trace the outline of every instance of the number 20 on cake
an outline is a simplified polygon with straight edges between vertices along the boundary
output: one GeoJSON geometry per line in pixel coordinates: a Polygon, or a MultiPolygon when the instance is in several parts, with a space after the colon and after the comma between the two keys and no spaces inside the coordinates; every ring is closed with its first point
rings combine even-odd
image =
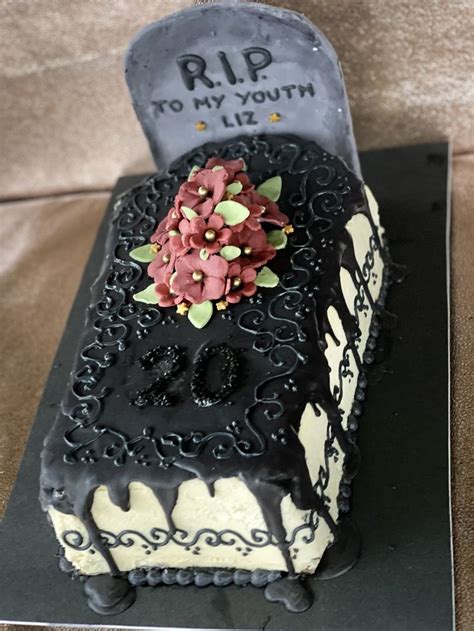
{"type": "Polygon", "coordinates": [[[158,173],[118,198],[104,248],[103,262],[91,292],[90,304],[61,409],[43,443],[40,498],[62,548],[61,569],[83,579],[89,604],[97,613],[116,614],[133,603],[137,586],[248,585],[264,588],[265,597],[299,613],[312,605],[307,577],[319,571],[336,574],[355,562],[358,549],[355,532],[343,518],[360,456],[354,439],[366,383],[365,368],[376,344],[378,317],[387,290],[386,250],[376,202],[362,181],[343,81],[336,54],[322,34],[299,14],[259,5],[216,4],[192,8],[143,29],[132,42],[126,58],[126,75],[134,106],[158,165],[158,173]]]}

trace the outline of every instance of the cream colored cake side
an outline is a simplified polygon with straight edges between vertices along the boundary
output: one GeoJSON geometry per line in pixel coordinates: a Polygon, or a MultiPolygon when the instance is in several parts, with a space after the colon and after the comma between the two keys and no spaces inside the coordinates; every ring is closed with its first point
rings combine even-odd
{"type": "MultiPolygon", "coordinates": [[[[99,529],[104,532],[104,537],[120,570],[125,571],[140,567],[199,567],[286,570],[284,559],[274,540],[270,538],[257,501],[242,481],[235,477],[216,481],[214,498],[210,496],[207,486],[198,479],[185,482],[180,486],[178,499],[172,515],[177,531],[169,534],[165,515],[151,489],[134,481],[130,486],[130,510],[125,512],[112,503],[104,486],[97,488],[91,513],[99,529]]],[[[309,403],[301,418],[299,437],[305,449],[307,466],[313,483],[317,482],[321,467],[327,466],[327,484],[324,491],[333,520],[339,519],[337,502],[343,470],[344,455],[336,439],[331,457],[327,458],[325,452],[329,421],[323,410],[318,417],[309,403]]],[[[282,515],[296,572],[314,572],[332,537],[326,522],[313,512],[298,510],[288,494],[282,501],[282,515]]],[[[66,558],[83,574],[108,573],[108,566],[99,553],[90,545],[85,527],[77,517],[62,513],[51,507],[49,511],[58,540],[64,546],[66,558]]],[[[343,424],[345,428],[353,404],[359,371],[357,363],[352,353],[347,354],[345,376],[339,379],[339,370],[347,344],[343,327],[335,308],[329,307],[328,316],[339,345],[328,335],[326,356],[331,368],[330,377],[331,389],[340,388],[340,408],[343,412],[343,424]]],[[[375,251],[373,264],[366,279],[372,301],[364,294],[364,309],[357,314],[354,303],[358,289],[345,269],[341,269],[341,282],[345,300],[351,313],[358,315],[361,337],[357,346],[361,357],[367,344],[372,313],[370,306],[379,297],[383,276],[383,262],[379,251],[375,251]]],[[[369,251],[372,230],[368,219],[361,214],[352,218],[346,227],[352,238],[358,263],[362,267],[369,251]]],[[[378,209],[371,193],[367,189],[370,211],[375,223],[379,225],[378,209]]]]}

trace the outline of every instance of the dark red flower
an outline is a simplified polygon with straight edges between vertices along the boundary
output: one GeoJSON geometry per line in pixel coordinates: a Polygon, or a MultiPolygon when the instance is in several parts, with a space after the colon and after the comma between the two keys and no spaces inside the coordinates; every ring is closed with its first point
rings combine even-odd
{"type": "Polygon", "coordinates": [[[169,285],[169,278],[167,278],[168,283],[163,283],[157,284],[155,290],[158,295],[159,302],[157,303],[162,307],[170,307],[175,305],[182,301],[182,298],[175,295],[171,292],[169,285]]]}
{"type": "Polygon", "coordinates": [[[278,204],[266,198],[263,198],[267,200],[263,205],[265,208],[260,217],[260,222],[265,222],[276,225],[282,227],[289,223],[289,219],[287,215],[280,211],[278,204]]]}
{"type": "Polygon", "coordinates": [[[169,236],[170,241],[169,242],[171,251],[177,256],[182,256],[186,254],[190,250],[190,246],[184,243],[183,236],[179,229],[170,231],[169,236]]]}
{"type": "Polygon", "coordinates": [[[246,173],[238,173],[235,177],[234,179],[238,181],[242,184],[242,191],[244,194],[249,191],[254,189],[255,188],[253,184],[251,183],[250,179],[246,173]]]}
{"type": "Polygon", "coordinates": [[[242,296],[249,297],[256,293],[257,288],[254,282],[257,274],[256,270],[250,267],[242,267],[239,262],[231,262],[229,266],[225,288],[226,297],[224,298],[230,303],[237,303],[241,301],[242,296]]]}
{"type": "Polygon", "coordinates": [[[268,198],[259,194],[254,188],[243,191],[238,195],[233,199],[244,205],[249,209],[251,213],[245,224],[251,229],[257,229],[255,226],[255,220],[260,223],[265,222],[277,225],[282,227],[290,222],[287,215],[281,212],[277,203],[272,201],[268,198]]]}
{"type": "Polygon", "coordinates": [[[155,283],[164,283],[167,275],[171,275],[176,259],[176,255],[170,248],[169,242],[166,242],[152,262],[148,265],[147,272],[150,277],[153,278],[155,283]]]}
{"type": "Polygon", "coordinates": [[[180,224],[180,229],[183,235],[183,242],[184,244],[197,249],[206,249],[209,254],[213,254],[218,252],[222,246],[227,245],[232,234],[232,230],[228,227],[224,227],[224,220],[221,215],[214,213],[207,219],[200,217],[193,218],[191,221],[183,220],[180,224]]]}
{"type": "Polygon", "coordinates": [[[189,253],[189,254],[176,260],[175,268],[176,273],[173,277],[171,285],[173,292],[194,304],[199,304],[207,300],[218,300],[223,296],[225,289],[225,279],[228,268],[228,264],[226,260],[220,256],[216,255],[212,255],[205,261],[201,259],[197,253],[189,253]]]}
{"type": "Polygon", "coordinates": [[[249,266],[255,268],[261,267],[276,255],[276,251],[274,247],[268,243],[265,231],[259,225],[260,229],[256,231],[245,227],[242,231],[233,233],[230,240],[230,244],[241,248],[241,262],[242,266],[249,266]]]}
{"type": "Polygon", "coordinates": [[[221,158],[216,156],[209,159],[206,164],[206,169],[212,169],[217,166],[222,166],[228,174],[228,181],[230,182],[234,180],[236,176],[236,174],[243,170],[245,164],[243,160],[239,158],[234,160],[225,160],[221,158]]]}
{"type": "Polygon", "coordinates": [[[204,169],[197,172],[195,176],[190,180],[181,185],[178,193],[176,197],[176,207],[186,206],[194,210],[202,216],[207,217],[212,211],[214,206],[224,198],[226,188],[228,181],[228,176],[225,169],[214,171],[210,169],[204,169]]]}

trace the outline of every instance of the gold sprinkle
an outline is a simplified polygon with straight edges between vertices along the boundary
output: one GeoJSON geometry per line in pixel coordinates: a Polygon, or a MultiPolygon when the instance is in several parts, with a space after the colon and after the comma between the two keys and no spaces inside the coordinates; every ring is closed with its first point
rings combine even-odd
{"type": "Polygon", "coordinates": [[[288,235],[289,234],[294,233],[294,227],[290,224],[288,224],[283,227],[283,232],[288,235]]]}
{"type": "Polygon", "coordinates": [[[170,254],[166,253],[168,254],[164,254],[162,258],[162,261],[167,264],[168,263],[170,262],[170,254]]]}
{"type": "Polygon", "coordinates": [[[205,231],[204,235],[204,239],[209,242],[214,242],[217,236],[215,230],[211,229],[209,229],[205,231]]]}
{"type": "Polygon", "coordinates": [[[253,251],[251,246],[245,246],[243,249],[243,253],[248,256],[253,253],[251,252],[253,251]]]}
{"type": "Polygon", "coordinates": [[[196,131],[201,132],[207,129],[207,124],[203,121],[199,121],[195,123],[195,127],[196,131]]]}
{"type": "Polygon", "coordinates": [[[228,305],[228,302],[224,300],[217,302],[216,305],[217,310],[223,310],[227,309],[228,305]]]}
{"type": "Polygon", "coordinates": [[[275,112],[272,112],[268,117],[269,122],[274,123],[276,123],[280,121],[281,120],[281,116],[279,113],[275,112]]]}
{"type": "Polygon", "coordinates": [[[161,245],[157,243],[153,243],[150,247],[151,251],[153,254],[157,254],[161,249],[161,245]]]}
{"type": "Polygon", "coordinates": [[[233,288],[238,288],[242,285],[242,281],[240,277],[234,277],[231,283],[233,288]]]}
{"type": "Polygon", "coordinates": [[[267,210],[265,206],[264,206],[260,206],[262,216],[263,215],[267,212],[267,210]]]}
{"type": "Polygon", "coordinates": [[[183,302],[178,305],[177,304],[176,310],[179,315],[186,315],[189,310],[189,305],[185,302],[183,302]]]}
{"type": "Polygon", "coordinates": [[[192,277],[195,282],[200,282],[203,280],[204,276],[203,272],[199,270],[195,270],[192,274],[192,277]]]}

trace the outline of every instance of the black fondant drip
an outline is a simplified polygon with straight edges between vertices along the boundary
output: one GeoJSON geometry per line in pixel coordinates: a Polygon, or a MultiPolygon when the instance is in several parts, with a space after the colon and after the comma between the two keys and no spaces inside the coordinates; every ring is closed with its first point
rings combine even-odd
{"type": "Polygon", "coordinates": [[[88,604],[93,611],[102,615],[115,615],[120,613],[132,605],[136,597],[135,590],[131,588],[127,581],[122,578],[104,575],[90,577],[85,584],[84,590],[88,599],[88,604]]]}
{"type": "Polygon", "coordinates": [[[125,510],[129,506],[128,484],[136,480],[152,488],[168,518],[169,536],[175,536],[171,515],[180,483],[198,477],[211,488],[218,479],[238,476],[244,481],[260,503],[270,535],[275,538],[291,575],[293,566],[280,511],[281,498],[290,492],[296,507],[313,510],[337,533],[325,501],[323,484],[313,488],[306,466],[304,450],[297,436],[300,419],[307,402],[326,411],[331,423],[331,441],[337,440],[347,460],[357,459],[357,451],[342,423],[337,394],[330,390],[328,365],[324,354],[326,333],[336,338],[327,320],[327,309],[333,305],[341,319],[350,349],[361,367],[358,323],[345,304],[340,283],[340,267],[346,267],[357,284],[356,314],[367,300],[374,305],[367,279],[373,260],[361,268],[356,261],[345,225],[356,213],[364,213],[374,229],[373,249],[384,250],[368,209],[360,181],[337,159],[312,142],[274,136],[252,138],[242,137],[223,145],[207,145],[183,156],[165,176],[155,176],[130,191],[118,202],[106,249],[109,255],[93,288],[93,297],[77,360],[59,416],[45,442],[41,480],[41,503],[79,516],[85,523],[91,543],[105,558],[113,575],[118,569],[91,515],[92,494],[99,485],[107,486],[112,501],[125,510]],[[280,205],[296,230],[271,266],[280,277],[280,284],[230,308],[223,318],[216,317],[201,331],[169,310],[137,305],[131,296],[149,284],[144,267],[130,259],[128,251],[148,240],[194,164],[202,165],[215,153],[227,159],[242,157],[255,184],[279,173],[284,181],[280,205]],[[163,343],[169,348],[183,348],[187,358],[170,380],[160,373],[151,391],[147,359],[163,343]],[[229,348],[225,359],[230,375],[216,392],[200,350],[225,345],[229,348]]]}
{"type": "Polygon", "coordinates": [[[268,583],[265,589],[265,598],[271,602],[278,602],[283,604],[287,610],[293,613],[301,613],[310,608],[314,600],[312,592],[308,589],[304,583],[289,577],[286,577],[280,580],[268,583]]]}

